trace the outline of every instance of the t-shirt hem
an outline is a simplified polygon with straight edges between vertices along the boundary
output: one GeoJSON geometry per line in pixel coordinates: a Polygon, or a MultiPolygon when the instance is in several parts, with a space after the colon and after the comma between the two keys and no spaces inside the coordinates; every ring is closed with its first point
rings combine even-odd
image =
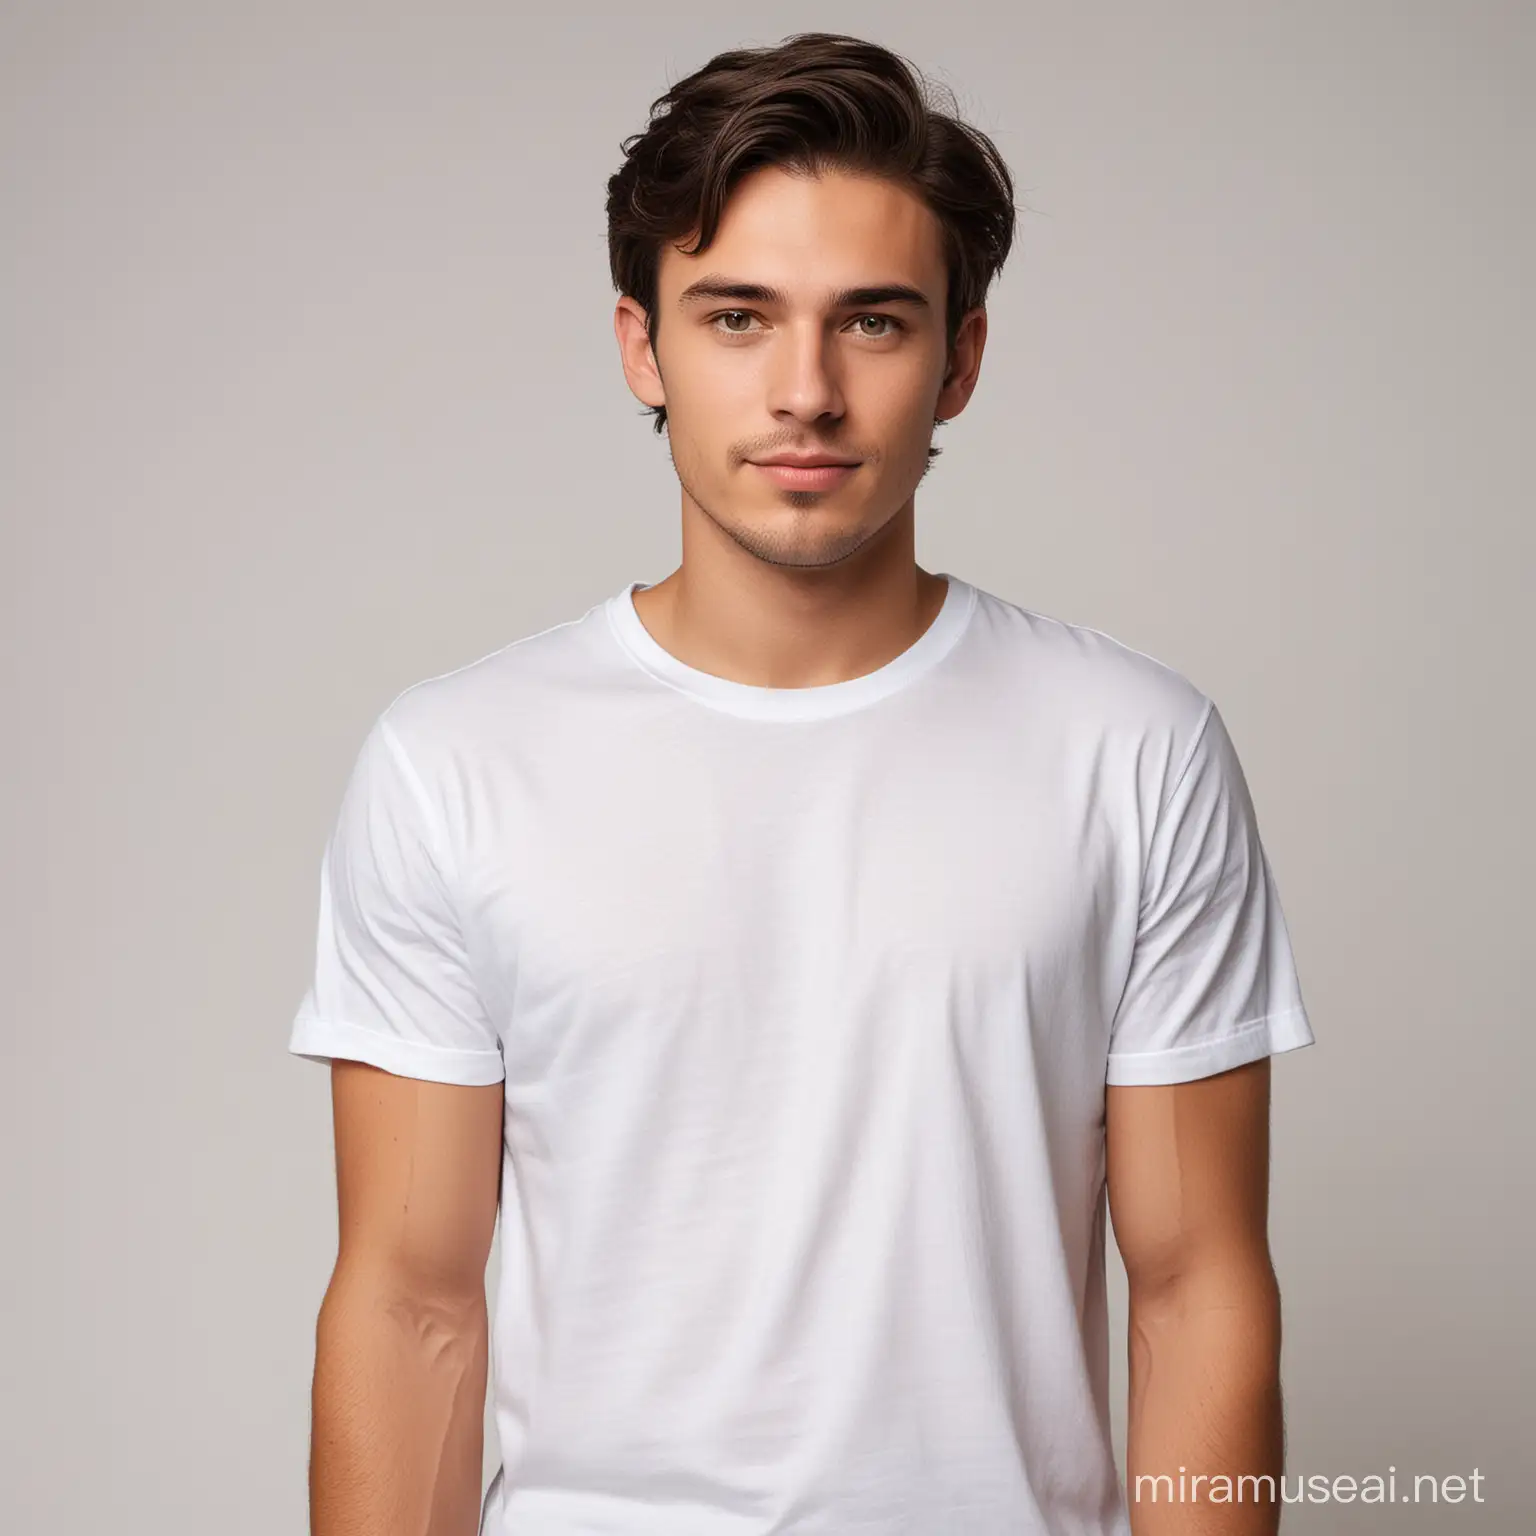
{"type": "Polygon", "coordinates": [[[1217,1039],[1151,1052],[1110,1052],[1107,1059],[1106,1083],[1110,1085],[1153,1085],[1188,1081],[1226,1071],[1262,1058],[1316,1043],[1304,1008],[1298,1005],[1271,1013],[1217,1039]]]}
{"type": "Polygon", "coordinates": [[[295,1020],[287,1049],[294,1055],[326,1064],[335,1059],[360,1060],[396,1075],[467,1086],[486,1086],[504,1080],[505,1068],[500,1051],[456,1049],[400,1039],[350,1023],[323,1019],[310,1015],[295,1020]]]}

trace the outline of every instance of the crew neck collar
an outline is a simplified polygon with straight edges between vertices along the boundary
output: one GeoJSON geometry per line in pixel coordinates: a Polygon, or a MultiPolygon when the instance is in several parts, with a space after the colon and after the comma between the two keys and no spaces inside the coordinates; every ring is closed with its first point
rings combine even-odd
{"type": "Polygon", "coordinates": [[[654,678],[710,707],[742,717],[780,721],[805,721],[834,717],[866,706],[901,690],[943,658],[964,633],[976,604],[977,592],[972,585],[946,572],[940,572],[948,586],[939,612],[913,644],[874,671],[835,683],[799,688],[772,688],[723,678],[688,665],[663,648],[643,625],[633,602],[634,593],[650,585],[635,580],[608,599],[604,606],[614,633],[631,658],[654,678]]]}

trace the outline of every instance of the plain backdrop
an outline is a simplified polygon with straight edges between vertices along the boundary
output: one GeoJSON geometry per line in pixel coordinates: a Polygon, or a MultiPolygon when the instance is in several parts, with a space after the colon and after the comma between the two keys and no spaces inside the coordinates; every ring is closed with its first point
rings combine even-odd
{"type": "MultiPolygon", "coordinates": [[[[623,384],[612,337],[604,185],[653,98],[720,49],[816,28],[867,35],[910,56],[998,143],[1019,181],[1019,244],[996,290],[981,386],[919,494],[919,559],[1041,612],[1099,628],[1179,669],[1218,701],[1245,763],[1319,1043],[1275,1062],[1272,1238],[1284,1299],[1289,1475],[1483,1474],[1480,1506],[1295,1506],[1287,1532],[1509,1533],[1531,1530],[1532,1242],[1532,426],[1536,13],[1528,3],[1292,3],[600,4],[32,3],[0,9],[3,719],[4,1320],[0,1526],[19,1535],[271,1536],[303,1531],[314,1319],[336,1249],[328,1072],[285,1051],[312,960],[319,859],[363,731],[395,694],[675,566],[679,497],[666,451],[623,384]]],[[[1123,1276],[1114,1269],[1116,1433],[1123,1447],[1123,1276]]]]}

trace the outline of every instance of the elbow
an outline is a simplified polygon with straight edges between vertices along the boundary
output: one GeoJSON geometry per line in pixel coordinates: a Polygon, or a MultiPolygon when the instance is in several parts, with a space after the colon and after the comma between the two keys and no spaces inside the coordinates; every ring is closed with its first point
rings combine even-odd
{"type": "Polygon", "coordinates": [[[321,1306],[317,1327],[322,1333],[330,1324],[345,1330],[357,1326],[382,1326],[403,1339],[436,1353],[483,1347],[489,1323],[483,1279],[422,1272],[405,1265],[375,1258],[351,1258],[338,1261],[321,1306]]]}
{"type": "Polygon", "coordinates": [[[1217,1253],[1170,1256],[1155,1264],[1126,1263],[1130,1312],[1149,1324],[1176,1324],[1206,1315],[1246,1319],[1251,1326],[1272,1328],[1278,1336],[1281,1292],[1267,1251],[1232,1249],[1217,1253]]]}

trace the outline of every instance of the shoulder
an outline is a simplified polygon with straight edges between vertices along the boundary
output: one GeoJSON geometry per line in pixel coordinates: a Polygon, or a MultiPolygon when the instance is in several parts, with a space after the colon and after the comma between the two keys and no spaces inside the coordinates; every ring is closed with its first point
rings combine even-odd
{"type": "Polygon", "coordinates": [[[1033,709],[1044,709],[1053,720],[1098,734],[1156,742],[1176,754],[1195,740],[1214,706],[1211,699],[1187,674],[1165,661],[1100,628],[1046,614],[989,592],[979,591],[974,619],[978,651],[996,672],[999,687],[1024,690],[1033,709]]]}
{"type": "Polygon", "coordinates": [[[485,750],[499,739],[538,732],[602,662],[604,653],[598,631],[606,623],[603,601],[583,613],[512,640],[494,650],[447,671],[416,681],[399,692],[381,711],[376,726],[391,734],[412,759],[424,762],[485,750]]]}

